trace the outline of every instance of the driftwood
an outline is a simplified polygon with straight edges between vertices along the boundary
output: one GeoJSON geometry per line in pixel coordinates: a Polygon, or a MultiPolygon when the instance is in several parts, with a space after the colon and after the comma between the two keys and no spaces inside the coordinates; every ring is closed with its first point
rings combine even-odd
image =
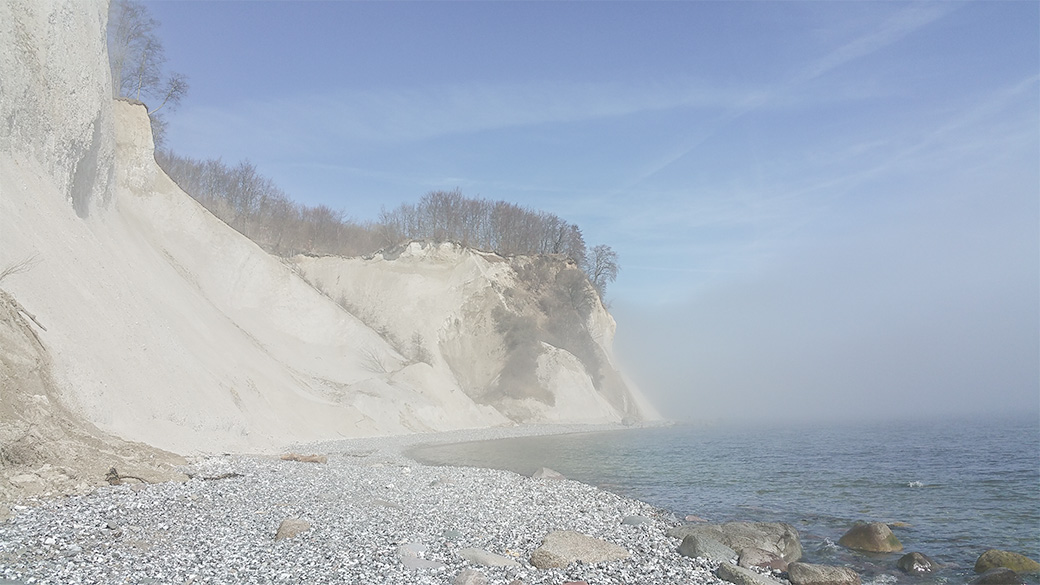
{"type": "Polygon", "coordinates": [[[124,479],[134,479],[139,481],[142,483],[150,483],[149,481],[137,476],[121,474],[112,466],[105,476],[106,481],[111,485],[120,485],[124,479]]]}

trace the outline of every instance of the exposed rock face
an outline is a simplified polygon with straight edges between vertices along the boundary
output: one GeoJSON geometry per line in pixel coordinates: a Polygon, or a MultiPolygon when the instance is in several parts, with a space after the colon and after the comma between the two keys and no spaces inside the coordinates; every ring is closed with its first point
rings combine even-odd
{"type": "Polygon", "coordinates": [[[467,249],[454,244],[423,244],[414,242],[402,248],[381,252],[367,258],[297,257],[293,260],[307,279],[388,338],[407,358],[426,361],[434,370],[458,381],[459,387],[477,403],[490,405],[509,419],[522,422],[616,422],[653,419],[659,416],[635,388],[628,386],[614,366],[611,347],[616,324],[578,269],[566,259],[548,256],[507,258],[467,249]]]}
{"type": "Polygon", "coordinates": [[[532,553],[530,560],[531,564],[540,569],[563,568],[576,561],[588,564],[593,564],[628,558],[629,552],[621,547],[609,542],[573,531],[557,531],[548,534],[543,540],[542,545],[532,553]]]}
{"type": "Polygon", "coordinates": [[[93,206],[108,200],[113,160],[113,127],[106,39],[108,4],[107,0],[6,0],[0,7],[0,81],[0,152],[16,153],[37,163],[79,217],[86,217],[93,206]]]}
{"type": "Polygon", "coordinates": [[[871,523],[858,523],[843,535],[839,540],[838,544],[851,549],[872,552],[884,553],[901,551],[903,547],[901,543],[886,524],[878,522],[871,523]]]}
{"type": "MultiPolygon", "coordinates": [[[[276,452],[290,442],[492,426],[518,420],[597,423],[653,417],[653,409],[623,382],[609,356],[614,321],[568,263],[555,259],[506,259],[451,247],[412,247],[365,261],[315,260],[292,266],[268,254],[210,214],[176,186],[155,164],[149,122],[143,106],[112,100],[106,51],[107,0],[6,0],[0,4],[0,210],[0,270],[29,257],[39,261],[30,278],[20,274],[4,280],[3,287],[49,328],[37,330],[39,358],[48,362],[47,381],[61,395],[36,392],[38,412],[57,412],[53,401],[107,433],[177,452],[276,452]],[[330,284],[326,296],[299,275],[330,284]]],[[[20,491],[36,491],[35,471],[19,474],[20,491]]],[[[123,460],[103,465],[134,473],[123,460]]]]}
{"type": "Polygon", "coordinates": [[[1033,560],[1020,554],[996,549],[990,549],[981,554],[974,567],[975,573],[983,573],[991,569],[1003,567],[1019,573],[1035,573],[1040,572],[1040,564],[1033,560]]]}
{"type": "Polygon", "coordinates": [[[757,548],[774,553],[787,562],[797,561],[802,555],[802,548],[797,530],[791,525],[784,523],[733,522],[721,524],[688,524],[670,529],[666,532],[670,537],[684,539],[690,535],[706,536],[719,542],[736,551],[751,548],[757,548]]]}
{"type": "Polygon", "coordinates": [[[794,562],[789,565],[788,570],[789,579],[793,585],[860,585],[861,579],[853,570],[843,567],[794,562]]]}
{"type": "Polygon", "coordinates": [[[910,574],[918,574],[931,572],[936,567],[936,563],[932,559],[921,553],[917,552],[911,552],[901,557],[897,562],[897,567],[904,572],[910,574]]]}

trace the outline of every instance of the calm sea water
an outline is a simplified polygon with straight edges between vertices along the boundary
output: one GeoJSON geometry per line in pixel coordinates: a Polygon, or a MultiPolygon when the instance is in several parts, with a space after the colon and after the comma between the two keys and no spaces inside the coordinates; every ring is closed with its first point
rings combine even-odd
{"type": "MultiPolygon", "coordinates": [[[[801,532],[806,561],[855,567],[867,583],[965,583],[974,578],[973,563],[984,550],[997,547],[1040,559],[1040,422],[1034,418],[900,422],[823,426],[678,426],[571,435],[521,438],[427,447],[412,453],[427,463],[498,468],[528,474],[545,465],[571,478],[656,505],[682,517],[691,514],[713,521],[786,521],[801,532]],[[893,566],[900,555],[868,555],[845,550],[834,543],[857,520],[903,523],[893,528],[906,550],[923,552],[946,567],[926,579],[904,576],[893,566]]],[[[1038,583],[1036,575],[1027,577],[1029,583],[1038,583]]]]}

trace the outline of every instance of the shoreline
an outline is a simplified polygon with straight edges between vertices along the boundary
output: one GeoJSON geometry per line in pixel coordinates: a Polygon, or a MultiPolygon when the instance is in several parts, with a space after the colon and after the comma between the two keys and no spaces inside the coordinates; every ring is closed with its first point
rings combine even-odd
{"type": "Polygon", "coordinates": [[[303,452],[322,452],[328,463],[285,461],[273,456],[241,455],[194,457],[184,469],[193,476],[188,482],[105,486],[92,493],[13,506],[13,517],[0,524],[0,578],[5,584],[52,583],[410,583],[451,584],[477,570],[489,584],[555,585],[572,581],[595,583],[678,582],[700,585],[718,585],[713,562],[678,555],[676,540],[664,534],[676,521],[657,507],[575,481],[531,478],[494,469],[424,465],[406,457],[406,450],[422,445],[523,436],[621,430],[621,425],[542,425],[329,441],[296,446],[303,452]],[[618,545],[630,553],[629,558],[601,564],[574,563],[563,569],[537,569],[529,561],[547,533],[571,530],[618,545]],[[285,519],[305,520],[310,528],[292,538],[275,540],[280,526],[285,519]],[[465,557],[475,549],[513,566],[488,566],[465,557]],[[639,524],[624,523],[626,518],[638,518],[639,524]]]}

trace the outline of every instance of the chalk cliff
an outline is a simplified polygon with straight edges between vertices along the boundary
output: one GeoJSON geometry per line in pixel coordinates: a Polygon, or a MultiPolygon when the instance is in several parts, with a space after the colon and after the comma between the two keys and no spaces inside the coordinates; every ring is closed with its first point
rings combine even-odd
{"type": "MultiPolygon", "coordinates": [[[[48,395],[72,416],[122,438],[181,453],[273,450],[295,442],[350,436],[416,432],[532,422],[607,422],[657,417],[650,406],[624,382],[611,361],[612,319],[571,265],[558,258],[503,258],[450,245],[413,245],[369,258],[275,258],[217,219],[177,187],[156,164],[145,108],[111,99],[105,45],[107,3],[102,0],[2,0],[0,8],[0,142],[0,270],[28,260],[25,271],[7,276],[0,285],[22,309],[8,309],[8,328],[45,368],[48,395]],[[32,312],[44,329],[16,316],[32,312]],[[32,328],[38,341],[28,342],[26,327],[32,328]]],[[[4,395],[37,393],[6,360],[0,360],[4,395]]]]}

